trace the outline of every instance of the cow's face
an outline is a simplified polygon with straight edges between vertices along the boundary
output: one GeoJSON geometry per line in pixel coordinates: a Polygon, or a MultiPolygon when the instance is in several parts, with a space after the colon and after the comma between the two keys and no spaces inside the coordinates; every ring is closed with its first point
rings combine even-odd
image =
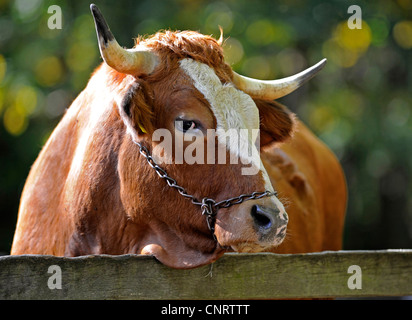
{"type": "MultiPolygon", "coordinates": [[[[120,106],[120,112],[129,129],[130,137],[149,147],[151,154],[157,163],[190,194],[200,200],[205,197],[220,201],[257,191],[274,191],[269,178],[259,158],[260,143],[259,136],[251,134],[252,129],[259,129],[261,122],[265,124],[265,144],[287,138],[292,129],[293,122],[290,115],[285,110],[260,100],[255,101],[248,95],[237,89],[231,83],[223,84],[211,67],[191,59],[178,60],[178,68],[173,72],[160,77],[156,74],[139,79],[131,85],[120,106]],[[277,113],[270,120],[278,118],[283,128],[266,122],[260,115],[259,105],[263,113],[277,113]],[[150,107],[151,120],[139,115],[143,102],[150,107]],[[236,134],[247,128],[248,136],[238,136],[232,139],[227,133],[236,134]],[[202,157],[193,157],[198,152],[203,152],[202,157]],[[276,130],[283,132],[283,137],[279,134],[276,130]]],[[[216,243],[199,206],[193,204],[167,185],[139,154],[139,149],[130,138],[119,164],[124,203],[131,203],[127,213],[134,222],[147,224],[146,236],[150,238],[142,247],[143,253],[151,253],[166,264],[183,267],[206,263],[216,258],[225,250],[233,250],[241,252],[256,252],[268,249],[281,243],[286,233],[287,215],[281,202],[274,196],[248,201],[218,210],[215,227],[216,243]]]]}
{"type": "Polygon", "coordinates": [[[108,29],[98,30],[105,24],[96,8],[92,8],[95,18],[101,52],[104,59],[115,70],[132,75],[127,91],[119,103],[119,112],[126,126],[128,133],[120,151],[119,168],[122,201],[128,216],[132,222],[141,226],[139,249],[141,253],[154,255],[162,262],[173,267],[184,268],[197,266],[214,261],[226,250],[234,250],[240,252],[257,252],[269,249],[280,244],[285,237],[288,218],[283,205],[274,195],[243,202],[217,211],[215,227],[215,240],[199,207],[190,202],[160,178],[139,152],[139,148],[132,140],[147,146],[154,160],[189,194],[200,200],[205,197],[213,199],[217,202],[242,195],[265,191],[274,192],[270,179],[260,159],[260,150],[289,137],[293,128],[293,116],[278,104],[256,97],[266,97],[256,93],[254,98],[236,87],[245,87],[244,82],[250,80],[234,73],[223,61],[222,49],[214,39],[193,33],[168,34],[174,39],[166,39],[166,34],[135,46],[146,56],[151,52],[149,67],[140,65],[142,59],[129,57],[135,52],[120,49],[108,29]],[[117,68],[118,60],[122,65],[117,68]]]}
{"type": "MultiPolygon", "coordinates": [[[[187,58],[179,61],[180,67],[206,102],[210,116],[213,120],[212,132],[216,132],[217,150],[224,149],[226,154],[224,159],[229,165],[219,165],[219,159],[212,159],[216,164],[211,174],[204,178],[207,183],[213,186],[213,180],[220,176],[226,183],[214,186],[217,201],[256,191],[274,191],[266,171],[260,160],[260,145],[259,136],[260,120],[258,107],[250,96],[237,89],[230,83],[222,83],[213,68],[201,62],[187,58]],[[248,164],[246,168],[240,164],[248,164]],[[236,161],[231,161],[232,157],[236,161]]],[[[283,206],[277,198],[273,197],[244,202],[229,209],[218,212],[218,219],[216,235],[220,245],[242,252],[249,251],[254,252],[263,250],[281,243],[285,235],[287,220],[287,215],[283,206]]],[[[214,152],[212,156],[216,156],[219,152],[214,152]]],[[[288,135],[293,125],[289,126],[288,135]]],[[[201,117],[200,113],[194,117],[201,117]]]]}

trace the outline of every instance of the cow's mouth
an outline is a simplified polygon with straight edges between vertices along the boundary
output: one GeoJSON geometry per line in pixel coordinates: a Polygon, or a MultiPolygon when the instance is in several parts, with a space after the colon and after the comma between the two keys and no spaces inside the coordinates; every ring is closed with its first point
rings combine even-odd
{"type": "Polygon", "coordinates": [[[247,242],[241,242],[231,245],[230,247],[233,251],[241,253],[255,253],[267,251],[273,247],[271,246],[263,246],[253,242],[245,241],[247,242]]]}
{"type": "Polygon", "coordinates": [[[275,236],[274,241],[269,242],[265,242],[243,241],[238,241],[235,243],[230,244],[226,247],[230,247],[230,249],[236,252],[243,253],[248,253],[269,252],[273,250],[273,249],[277,247],[282,243],[285,238],[285,233],[283,232],[276,237],[275,236]]]}

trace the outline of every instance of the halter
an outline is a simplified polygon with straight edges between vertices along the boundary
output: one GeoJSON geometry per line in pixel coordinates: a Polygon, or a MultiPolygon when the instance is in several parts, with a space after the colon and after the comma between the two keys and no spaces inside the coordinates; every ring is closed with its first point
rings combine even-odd
{"type": "Polygon", "coordinates": [[[140,154],[144,156],[148,163],[155,171],[159,177],[165,180],[169,187],[175,188],[179,193],[181,195],[187,199],[190,199],[194,205],[200,206],[201,212],[202,215],[206,216],[206,220],[208,227],[212,234],[214,240],[218,243],[215,233],[215,227],[217,211],[221,208],[226,208],[249,200],[258,199],[268,196],[277,196],[277,192],[272,192],[267,190],[262,192],[254,192],[250,194],[242,194],[238,196],[217,202],[213,199],[205,197],[200,201],[192,195],[188,194],[184,188],[177,184],[176,180],[170,177],[164,169],[157,164],[146,147],[133,139],[132,141],[139,147],[140,154]]]}

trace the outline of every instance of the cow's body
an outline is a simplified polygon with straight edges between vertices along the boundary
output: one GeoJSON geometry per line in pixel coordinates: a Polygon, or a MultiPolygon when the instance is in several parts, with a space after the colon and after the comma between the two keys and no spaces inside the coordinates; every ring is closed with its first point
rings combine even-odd
{"type": "MultiPolygon", "coordinates": [[[[95,72],[86,88],[72,104],[44,147],[31,170],[22,195],[12,254],[45,254],[73,256],[87,254],[119,254],[132,253],[153,254],[165,264],[179,268],[193,267],[214,261],[227,250],[246,252],[263,251],[290,253],[340,249],[346,201],[346,185],[340,165],[328,148],[297,120],[293,121],[289,111],[273,102],[252,99],[235,88],[224,87],[231,82],[231,70],[224,64],[207,66],[203,61],[209,57],[205,54],[187,54],[186,49],[174,56],[161,47],[155,52],[167,62],[152,75],[138,77],[119,72],[104,64],[95,72]],[[216,217],[216,242],[211,236],[200,210],[158,177],[141,154],[133,139],[149,143],[149,134],[154,128],[165,127],[171,122],[168,115],[178,112],[202,119],[205,127],[233,126],[226,116],[219,116],[220,105],[209,92],[220,89],[223,94],[234,94],[248,113],[242,118],[235,114],[238,128],[247,121],[253,124],[255,104],[259,107],[260,122],[271,109],[271,121],[260,124],[263,131],[262,139],[270,142],[262,147],[261,160],[264,166],[256,176],[240,176],[240,165],[168,165],[163,168],[190,192],[199,198],[206,195],[218,201],[242,194],[275,187],[279,200],[273,196],[258,200],[252,200],[227,208],[220,209],[216,217]],[[280,201],[284,203],[289,216],[288,234],[282,245],[287,217],[280,201]],[[204,82],[203,75],[208,73],[219,83],[204,82]],[[256,208],[269,211],[256,216],[256,208]],[[211,85],[213,89],[203,89],[211,85]]],[[[156,43],[164,44],[165,38],[159,37],[156,43]]],[[[213,56],[218,48],[213,47],[209,53],[213,56]]]]}
{"type": "Polygon", "coordinates": [[[279,197],[284,203],[289,216],[288,234],[283,243],[273,252],[284,253],[292,253],[315,252],[326,250],[340,250],[342,246],[342,236],[347,198],[346,184],[342,169],[338,161],[328,148],[303,124],[299,121],[293,138],[287,142],[281,145],[279,149],[273,148],[269,151],[261,154],[262,160],[266,167],[273,183],[279,191],[279,197]]]}

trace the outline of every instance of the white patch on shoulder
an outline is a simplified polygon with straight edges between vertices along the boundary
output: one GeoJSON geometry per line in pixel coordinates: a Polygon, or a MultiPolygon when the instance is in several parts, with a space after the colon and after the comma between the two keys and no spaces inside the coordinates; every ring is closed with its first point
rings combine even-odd
{"type": "Polygon", "coordinates": [[[222,84],[220,80],[212,68],[205,64],[189,58],[180,60],[180,66],[188,76],[192,79],[197,90],[202,93],[209,103],[217,121],[217,126],[216,130],[219,142],[226,145],[229,151],[242,160],[242,163],[252,162],[252,166],[260,170],[265,181],[265,186],[266,190],[273,191],[269,178],[260,158],[260,154],[256,147],[256,138],[249,134],[246,141],[241,138],[246,136],[239,134],[241,130],[248,129],[250,133],[253,130],[258,130],[260,125],[258,108],[251,97],[243,92],[237,89],[231,84],[222,84]],[[227,139],[227,134],[219,134],[219,130],[223,130],[224,132],[238,135],[241,143],[231,143],[231,141],[237,141],[237,139],[227,139]]]}

